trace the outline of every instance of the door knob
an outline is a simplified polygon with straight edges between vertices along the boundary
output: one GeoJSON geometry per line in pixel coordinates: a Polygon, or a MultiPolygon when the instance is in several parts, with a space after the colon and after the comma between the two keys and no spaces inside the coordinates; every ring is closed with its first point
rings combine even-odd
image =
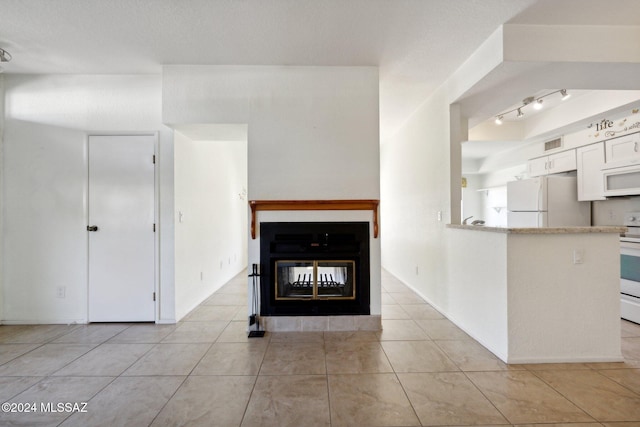
{"type": "Polygon", "coordinates": [[[92,226],[87,226],[87,231],[95,232],[98,231],[98,226],[94,226],[96,225],[92,226]]]}

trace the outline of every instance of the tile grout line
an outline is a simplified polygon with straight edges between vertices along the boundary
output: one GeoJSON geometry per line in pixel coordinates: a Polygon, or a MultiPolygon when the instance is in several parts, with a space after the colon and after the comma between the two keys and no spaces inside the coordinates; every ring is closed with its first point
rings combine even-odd
{"type": "Polygon", "coordinates": [[[331,402],[331,395],[329,381],[330,381],[329,376],[328,366],[327,359],[327,354],[326,339],[325,335],[326,331],[324,331],[322,335],[323,339],[323,351],[324,355],[325,375],[325,380],[327,395],[328,414],[329,418],[329,427],[333,426],[333,416],[331,402]]]}
{"type": "MultiPolygon", "coordinates": [[[[496,405],[480,388],[468,375],[466,371],[461,371],[462,373],[473,386],[496,410],[509,424],[514,425],[515,425],[496,405]]],[[[472,372],[492,372],[490,371],[469,371],[472,372]]]]}
{"type": "MultiPolygon", "coordinates": [[[[631,392],[636,395],[640,398],[640,392],[638,392],[628,387],[624,384],[620,382],[613,378],[609,377],[602,373],[602,371],[610,371],[608,370],[601,370],[593,369],[594,372],[606,379],[612,381],[631,392]]],[[[626,369],[630,369],[628,368],[622,368],[623,370],[626,369]]],[[[611,369],[611,371],[615,370],[616,369],[611,369]]]]}
{"type": "MultiPolygon", "coordinates": [[[[597,418],[575,402],[563,393],[555,388],[555,387],[546,381],[539,375],[537,371],[527,371],[533,375],[539,380],[550,388],[556,393],[561,396],[573,405],[583,413],[594,420],[596,422],[601,422],[597,418]]],[[[593,371],[592,368],[588,370],[593,371]]],[[[552,369],[548,371],[553,371],[552,369]]]]}
{"type": "MultiPolygon", "coordinates": [[[[110,381],[101,388],[94,393],[87,401],[87,406],[89,406],[89,403],[99,394],[112,384],[118,379],[121,378],[126,371],[154,348],[160,343],[132,343],[135,344],[154,344],[147,351],[142,354],[126,368],[121,371],[117,376],[112,377],[112,380],[110,381]]],[[[109,341],[116,336],[132,327],[134,325],[129,325],[128,327],[99,344],[95,347],[86,353],[74,360],[74,361],[105,344],[109,341]]],[[[58,427],[75,415],[71,413],[61,421],[58,425],[58,427]]],[[[53,373],[57,372],[70,364],[70,363],[56,371],[53,373]]],[[[65,376],[59,378],[67,378],[72,376],[65,376]]],[[[78,376],[83,378],[87,376],[85,376],[78,376]]],[[[77,414],[76,417],[80,417],[77,414]]]]}
{"type": "Polygon", "coordinates": [[[259,378],[263,363],[269,348],[272,343],[270,336],[269,341],[266,346],[265,350],[262,356],[261,362],[254,380],[253,386],[247,400],[240,422],[239,426],[241,426],[245,419],[248,409],[249,405],[254,394],[255,389],[259,378]]]}

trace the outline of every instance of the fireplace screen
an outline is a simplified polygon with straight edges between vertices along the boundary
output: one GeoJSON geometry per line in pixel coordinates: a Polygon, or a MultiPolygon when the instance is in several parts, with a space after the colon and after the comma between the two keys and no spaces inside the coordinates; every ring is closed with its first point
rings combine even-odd
{"type": "Polygon", "coordinates": [[[280,300],[289,299],[355,299],[355,262],[342,260],[336,261],[297,261],[287,260],[275,262],[275,269],[276,299],[280,300]]]}

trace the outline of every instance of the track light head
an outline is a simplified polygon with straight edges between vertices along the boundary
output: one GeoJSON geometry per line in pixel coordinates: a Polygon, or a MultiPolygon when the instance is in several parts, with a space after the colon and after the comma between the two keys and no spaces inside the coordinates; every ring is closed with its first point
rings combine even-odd
{"type": "Polygon", "coordinates": [[[541,110],[543,107],[543,100],[538,98],[534,104],[533,108],[537,110],[541,110]]]}
{"type": "Polygon", "coordinates": [[[503,122],[503,116],[501,115],[499,116],[497,116],[495,120],[495,124],[497,125],[501,125],[503,122]]]}
{"type": "Polygon", "coordinates": [[[0,49],[0,62],[9,62],[12,58],[11,54],[5,50],[1,48],[0,49]]]}
{"type": "Polygon", "coordinates": [[[517,111],[517,118],[520,118],[524,116],[524,114],[521,109],[522,108],[518,108],[517,111]]]}
{"type": "Polygon", "coordinates": [[[572,95],[568,94],[568,93],[566,89],[561,89],[560,92],[563,101],[569,98],[572,95]]]}

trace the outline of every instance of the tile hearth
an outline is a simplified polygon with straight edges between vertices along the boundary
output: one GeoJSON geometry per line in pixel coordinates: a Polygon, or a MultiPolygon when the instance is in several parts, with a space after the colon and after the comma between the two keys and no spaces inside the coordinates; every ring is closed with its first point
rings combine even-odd
{"type": "Polygon", "coordinates": [[[0,425],[100,426],[104,425],[153,426],[193,425],[232,426],[401,426],[567,424],[577,427],[636,427],[640,425],[640,325],[621,320],[624,363],[506,365],[428,305],[390,274],[382,272],[383,331],[324,331],[268,332],[264,338],[246,338],[246,272],[241,273],[176,325],[123,324],[0,326],[0,401],[16,403],[87,402],[87,413],[0,413],[0,425]]]}

